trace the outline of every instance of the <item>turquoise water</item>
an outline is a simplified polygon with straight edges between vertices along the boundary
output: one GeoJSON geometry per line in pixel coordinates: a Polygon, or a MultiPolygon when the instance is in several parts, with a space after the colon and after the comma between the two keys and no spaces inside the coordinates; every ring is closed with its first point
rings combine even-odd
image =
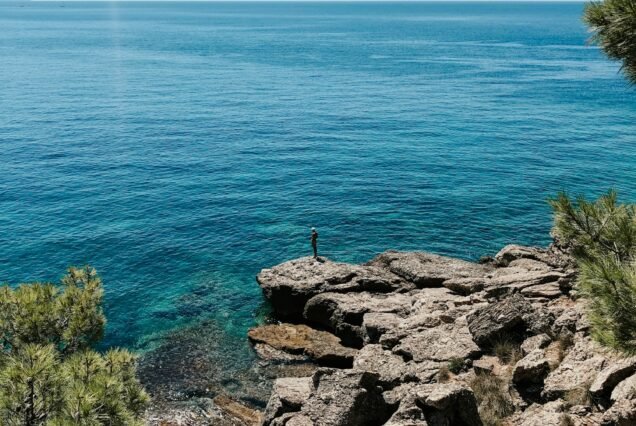
{"type": "Polygon", "coordinates": [[[60,3],[0,2],[0,281],[56,280],[68,265],[90,263],[98,269],[105,282],[108,325],[105,343],[143,349],[161,332],[208,320],[246,349],[244,333],[259,314],[263,301],[253,276],[263,267],[310,253],[309,226],[319,228],[321,254],[340,260],[362,261],[385,249],[424,250],[469,258],[493,253],[506,243],[547,244],[551,219],[545,198],[561,189],[594,195],[614,185],[625,199],[636,199],[636,92],[618,75],[618,65],[606,60],[598,49],[587,46],[580,3],[60,3]]]}

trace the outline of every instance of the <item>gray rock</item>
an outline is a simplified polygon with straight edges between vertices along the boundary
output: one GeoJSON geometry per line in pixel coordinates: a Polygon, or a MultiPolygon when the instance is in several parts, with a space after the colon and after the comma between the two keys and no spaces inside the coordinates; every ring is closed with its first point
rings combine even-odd
{"type": "Polygon", "coordinates": [[[457,323],[451,324],[444,324],[437,327],[422,330],[409,335],[404,338],[393,348],[393,352],[400,355],[418,362],[429,360],[436,361],[446,361],[456,358],[474,358],[480,354],[480,349],[473,341],[465,321],[458,321],[457,323]]]}
{"type": "Polygon", "coordinates": [[[416,284],[419,288],[428,287],[438,287],[442,285],[444,281],[457,278],[482,277],[490,270],[489,266],[474,263],[461,260],[428,253],[418,252],[406,252],[388,251],[374,258],[369,264],[386,268],[392,272],[408,281],[416,284]]]}
{"type": "Polygon", "coordinates": [[[370,313],[363,314],[362,329],[363,340],[365,344],[378,342],[381,336],[393,330],[397,329],[403,320],[399,315],[392,313],[381,313],[374,312],[370,313]]]}
{"type": "Polygon", "coordinates": [[[636,399],[636,374],[635,374],[621,381],[613,390],[611,394],[611,401],[614,402],[624,399],[636,399]]]}
{"type": "Polygon", "coordinates": [[[577,330],[577,323],[579,320],[579,313],[577,309],[572,308],[570,309],[565,309],[556,319],[552,327],[553,332],[555,335],[568,334],[574,334],[577,330]]]}
{"type": "Polygon", "coordinates": [[[383,394],[386,402],[391,405],[396,405],[399,407],[384,426],[428,426],[422,408],[418,405],[415,392],[413,390],[419,385],[413,384],[405,384],[383,394]]]}
{"type": "Polygon", "coordinates": [[[588,337],[586,338],[578,338],[575,344],[570,350],[559,366],[554,371],[549,374],[544,383],[543,397],[550,400],[561,397],[569,391],[576,390],[585,389],[590,386],[595,379],[598,373],[609,364],[610,360],[606,352],[588,337]]]}
{"type": "Polygon", "coordinates": [[[631,358],[622,359],[612,363],[598,374],[589,389],[590,393],[594,398],[607,400],[616,386],[621,382],[636,372],[636,357],[629,357],[631,358]]]}
{"type": "Polygon", "coordinates": [[[518,388],[527,384],[542,384],[550,369],[549,364],[542,349],[535,349],[519,361],[516,364],[513,370],[513,381],[518,388]]]}
{"type": "Polygon", "coordinates": [[[495,363],[491,356],[486,358],[481,358],[474,361],[472,366],[476,374],[492,374],[495,368],[495,363]]]}
{"type": "Polygon", "coordinates": [[[469,295],[483,290],[486,286],[489,281],[485,278],[470,277],[472,278],[454,278],[443,281],[443,286],[459,294],[464,295],[469,295]]]}
{"type": "Polygon", "coordinates": [[[395,386],[404,381],[406,376],[408,376],[411,370],[403,358],[384,349],[379,345],[373,343],[362,348],[355,357],[353,365],[354,370],[374,372],[379,375],[378,381],[384,388],[390,388],[395,386]]]}
{"type": "Polygon", "coordinates": [[[432,385],[424,385],[414,388],[415,397],[418,405],[423,406],[427,423],[431,426],[456,425],[471,426],[481,426],[482,424],[478,411],[476,400],[472,390],[463,383],[450,383],[440,383],[432,385]]]}
{"type": "Polygon", "coordinates": [[[279,378],[274,383],[273,390],[264,415],[263,426],[269,426],[276,418],[281,416],[286,413],[300,411],[303,404],[310,396],[312,389],[312,377],[304,378],[279,378]]]}
{"type": "Polygon", "coordinates": [[[549,319],[547,319],[526,300],[522,296],[515,294],[503,300],[478,309],[467,317],[469,329],[475,342],[482,347],[487,347],[502,336],[509,338],[517,337],[520,341],[530,332],[537,334],[551,325],[549,319]]]}
{"type": "Polygon", "coordinates": [[[563,420],[566,415],[563,401],[558,400],[549,402],[543,405],[537,404],[533,404],[524,411],[516,414],[508,419],[508,424],[516,426],[564,426],[563,420]]]}
{"type": "Polygon", "coordinates": [[[636,425],[636,399],[622,399],[613,404],[607,411],[603,413],[602,419],[599,423],[605,426],[632,426],[636,425]]]}
{"type": "Polygon", "coordinates": [[[524,259],[528,259],[537,261],[553,267],[562,267],[567,263],[567,259],[564,259],[564,254],[558,251],[556,247],[551,247],[547,250],[542,248],[521,246],[512,244],[504,247],[495,255],[495,260],[501,265],[506,266],[516,260],[524,259]]]}
{"type": "Polygon", "coordinates": [[[552,283],[558,287],[558,280],[563,278],[564,274],[558,271],[553,270],[545,271],[539,271],[535,270],[529,271],[525,269],[517,267],[498,268],[492,275],[486,286],[485,292],[488,297],[500,297],[522,291],[529,287],[545,284],[552,283]]]}
{"type": "Polygon", "coordinates": [[[411,300],[408,295],[400,293],[382,294],[364,292],[360,293],[322,293],[312,298],[307,302],[304,313],[304,318],[309,322],[325,327],[341,338],[346,345],[359,346],[363,343],[364,337],[362,326],[364,314],[369,313],[404,313],[411,307],[411,300]]]}
{"type": "Polygon", "coordinates": [[[299,319],[303,313],[305,304],[311,297],[324,292],[339,292],[364,291],[387,292],[412,289],[413,285],[408,283],[386,270],[381,268],[333,262],[323,258],[317,260],[310,257],[306,257],[286,262],[269,269],[263,269],[257,276],[257,281],[261,287],[265,297],[269,300],[277,315],[282,318],[299,319]]]}
{"type": "Polygon", "coordinates": [[[448,426],[452,425],[471,426],[481,426],[482,424],[478,413],[476,401],[472,390],[462,383],[445,383],[443,384],[409,384],[403,385],[389,392],[385,392],[387,403],[399,404],[397,409],[386,425],[397,426],[448,426]]]}
{"type": "Polygon", "coordinates": [[[521,290],[521,294],[526,297],[539,298],[544,298],[551,299],[560,297],[562,294],[560,286],[557,281],[551,283],[543,284],[539,284],[526,287],[521,290]]]}
{"type": "Polygon", "coordinates": [[[334,426],[381,425],[385,423],[391,415],[390,407],[385,403],[378,385],[379,374],[349,370],[320,369],[314,375],[311,396],[305,401],[299,414],[304,415],[317,425],[334,426]]]}
{"type": "Polygon", "coordinates": [[[521,344],[521,349],[524,356],[528,355],[531,352],[537,349],[542,349],[548,346],[552,340],[548,335],[544,333],[544,334],[535,335],[528,338],[521,344]]]}

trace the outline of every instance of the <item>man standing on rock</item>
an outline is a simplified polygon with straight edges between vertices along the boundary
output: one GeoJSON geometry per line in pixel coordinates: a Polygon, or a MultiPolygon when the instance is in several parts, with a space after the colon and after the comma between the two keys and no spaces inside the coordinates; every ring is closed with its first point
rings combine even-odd
{"type": "Polygon", "coordinates": [[[317,251],[317,244],[318,234],[315,228],[312,227],[311,230],[311,243],[313,250],[314,255],[314,259],[316,259],[318,258],[317,251]]]}

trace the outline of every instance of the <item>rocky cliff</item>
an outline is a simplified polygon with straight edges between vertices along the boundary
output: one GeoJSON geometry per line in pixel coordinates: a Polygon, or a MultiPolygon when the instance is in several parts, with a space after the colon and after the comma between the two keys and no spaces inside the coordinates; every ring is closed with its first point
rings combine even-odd
{"type": "Polygon", "coordinates": [[[576,272],[568,258],[552,246],[549,250],[508,245],[493,258],[479,264],[426,253],[385,252],[363,265],[339,263],[326,259],[300,258],[262,271],[256,278],[280,322],[252,329],[248,336],[265,362],[293,363],[310,361],[315,366],[306,377],[278,377],[264,415],[264,426],[334,425],[447,426],[508,425],[636,425],[636,359],[607,351],[590,339],[582,301],[578,301],[572,285],[576,272]]]}

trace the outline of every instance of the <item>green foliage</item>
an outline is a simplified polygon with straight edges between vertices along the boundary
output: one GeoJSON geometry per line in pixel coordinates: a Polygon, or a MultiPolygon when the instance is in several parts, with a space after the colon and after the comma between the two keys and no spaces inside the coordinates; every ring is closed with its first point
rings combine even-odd
{"type": "Polygon", "coordinates": [[[464,366],[464,358],[454,357],[449,360],[448,365],[448,370],[454,374],[458,374],[463,370],[464,366]]]}
{"type": "Polygon", "coordinates": [[[609,58],[622,61],[623,70],[631,82],[636,83],[636,0],[605,0],[601,2],[593,2],[587,5],[584,14],[584,20],[593,32],[592,41],[596,43],[602,48],[609,58]]]}
{"type": "Polygon", "coordinates": [[[10,426],[61,425],[95,425],[124,426],[140,424],[140,419],[150,399],[135,377],[135,356],[124,350],[114,349],[102,354],[90,350],[90,346],[102,337],[105,323],[101,302],[103,292],[101,282],[94,269],[86,267],[81,269],[70,268],[60,287],[49,284],[22,284],[14,290],[7,286],[0,287],[0,336],[2,343],[0,350],[0,424],[10,426]]]}
{"type": "Polygon", "coordinates": [[[564,193],[559,193],[556,198],[549,200],[554,212],[554,225],[553,232],[556,237],[569,245],[577,259],[595,260],[597,258],[611,255],[621,261],[632,260],[636,252],[636,209],[634,205],[622,205],[617,203],[617,193],[611,190],[594,202],[587,201],[584,197],[580,196],[573,201],[564,193]]]}
{"type": "Polygon", "coordinates": [[[602,344],[628,352],[636,352],[636,265],[633,261],[636,257],[636,209],[634,205],[617,204],[616,192],[610,191],[594,202],[589,202],[580,196],[573,202],[563,192],[550,201],[555,213],[554,235],[570,247],[580,269],[577,284],[581,294],[588,300],[589,312],[588,316],[592,327],[592,335],[602,344]]]}
{"type": "Polygon", "coordinates": [[[37,283],[20,285],[16,290],[6,286],[0,287],[0,335],[5,352],[29,343],[52,344],[62,352],[72,352],[86,348],[100,340],[103,335],[105,320],[101,306],[103,292],[101,281],[92,267],[69,268],[68,273],[62,280],[62,291],[52,284],[37,283]]]}

